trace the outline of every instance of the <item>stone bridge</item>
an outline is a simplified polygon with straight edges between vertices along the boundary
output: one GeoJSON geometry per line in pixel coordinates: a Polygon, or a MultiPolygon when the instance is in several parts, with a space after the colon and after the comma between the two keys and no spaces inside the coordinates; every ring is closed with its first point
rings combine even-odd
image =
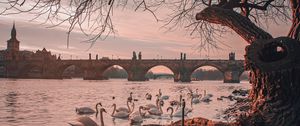
{"type": "Polygon", "coordinates": [[[33,69],[38,69],[40,72],[40,76],[36,78],[53,79],[61,79],[64,77],[62,75],[65,69],[72,65],[74,65],[84,71],[84,79],[98,79],[100,80],[104,78],[103,75],[104,71],[113,66],[116,65],[123,67],[126,71],[128,75],[128,81],[144,81],[148,79],[145,76],[148,71],[152,68],[156,66],[161,65],[166,67],[170,69],[173,73],[175,82],[191,82],[191,75],[193,71],[202,66],[210,66],[214,67],[223,73],[225,83],[238,83],[241,81],[239,79],[244,70],[243,66],[244,62],[243,60],[205,60],[201,59],[197,60],[196,59],[192,60],[158,59],[129,60],[123,59],[110,60],[110,59],[93,60],[88,60],[42,60],[44,61],[39,60],[12,61],[0,61],[0,69],[3,71],[1,77],[18,78],[29,78],[28,73],[33,69]]]}

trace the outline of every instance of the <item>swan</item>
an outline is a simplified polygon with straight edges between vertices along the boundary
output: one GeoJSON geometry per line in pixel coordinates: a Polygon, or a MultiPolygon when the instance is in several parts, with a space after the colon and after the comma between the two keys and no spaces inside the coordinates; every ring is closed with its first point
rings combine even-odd
{"type": "Polygon", "coordinates": [[[187,94],[193,98],[201,97],[199,96],[202,94],[198,94],[198,87],[194,93],[191,89],[190,92],[187,94]]]}
{"type": "Polygon", "coordinates": [[[200,100],[203,102],[210,102],[212,100],[210,98],[214,96],[211,94],[206,94],[206,90],[204,90],[203,98],[200,100]]]}
{"type": "Polygon", "coordinates": [[[95,107],[96,111],[91,108],[87,107],[80,107],[75,109],[76,113],[80,115],[85,114],[93,114],[97,111],[99,110],[97,108],[99,104],[102,108],[102,105],[100,101],[99,103],[97,103],[95,107]]]}
{"type": "Polygon", "coordinates": [[[155,107],[148,109],[148,113],[151,115],[155,115],[159,116],[163,114],[161,106],[159,103],[161,101],[157,100],[156,105],[157,103],[157,107],[155,107]]]}
{"type": "Polygon", "coordinates": [[[200,99],[198,97],[196,98],[191,98],[191,104],[196,104],[200,103],[200,99]]]}
{"type": "Polygon", "coordinates": [[[207,94],[205,89],[204,92],[203,97],[207,96],[208,97],[213,97],[213,94],[207,94]]]}
{"type": "MultiPolygon", "coordinates": [[[[175,112],[174,111],[172,107],[168,107],[167,109],[167,113],[170,109],[171,111],[170,117],[172,118],[173,117],[182,117],[182,109],[175,112]]],[[[185,111],[184,116],[187,116],[188,113],[190,113],[185,111]]]]}
{"type": "Polygon", "coordinates": [[[179,101],[175,100],[169,102],[171,106],[180,105],[181,107],[182,95],[179,96],[179,101]]]}
{"type": "Polygon", "coordinates": [[[156,108],[157,106],[158,105],[150,104],[146,104],[145,107],[149,109],[152,108],[156,108]]]}
{"type": "Polygon", "coordinates": [[[150,93],[146,93],[145,98],[146,96],[146,100],[151,100],[152,99],[152,95],[150,93]]]}
{"type": "MultiPolygon", "coordinates": [[[[68,123],[69,125],[74,126],[99,126],[97,123],[89,117],[87,116],[83,116],[81,117],[80,117],[76,119],[76,123],[68,123]]],[[[100,118],[101,124],[100,126],[104,126],[103,116],[103,112],[107,113],[105,112],[107,111],[103,108],[101,108],[100,111],[100,118]]]]}
{"type": "Polygon", "coordinates": [[[159,101],[160,106],[164,106],[164,101],[162,100],[159,101]]]}
{"type": "Polygon", "coordinates": [[[132,102],[133,99],[132,94],[134,93],[130,92],[130,95],[127,99],[127,101],[132,102]]]}
{"type": "Polygon", "coordinates": [[[116,112],[116,104],[111,105],[114,107],[113,110],[113,111],[111,115],[112,117],[125,119],[128,118],[130,113],[128,112],[122,111],[116,112]]]}
{"type": "MultiPolygon", "coordinates": [[[[176,117],[182,117],[182,109],[180,109],[176,111],[175,110],[174,115],[172,112],[173,115],[171,116],[176,117]]],[[[188,108],[185,108],[184,111],[184,116],[187,116],[188,113],[192,112],[192,110],[188,108]]],[[[173,109],[173,108],[172,107],[172,109],[173,109]]]]}
{"type": "Polygon", "coordinates": [[[205,96],[200,100],[203,102],[210,102],[211,100],[209,96],[205,96]]]}
{"type": "Polygon", "coordinates": [[[125,107],[120,107],[116,109],[116,113],[117,112],[123,111],[128,113],[132,110],[131,109],[129,106],[129,102],[131,101],[127,101],[127,108],[125,107]]]}
{"type": "Polygon", "coordinates": [[[169,98],[169,96],[167,95],[162,96],[162,93],[160,88],[159,90],[159,94],[157,95],[161,98],[160,99],[164,100],[168,100],[169,98]]]}
{"type": "Polygon", "coordinates": [[[190,99],[191,97],[191,107],[192,105],[192,104],[196,104],[200,103],[201,100],[199,99],[203,96],[201,95],[194,95],[193,97],[192,93],[189,94],[188,92],[190,99]],[[198,97],[195,97],[196,96],[198,97]]]}
{"type": "Polygon", "coordinates": [[[141,112],[142,108],[144,110],[146,109],[142,106],[140,106],[138,111],[132,113],[132,115],[131,113],[129,117],[130,121],[131,124],[142,123],[143,122],[143,118],[145,115],[146,114],[141,112]]]}
{"type": "Polygon", "coordinates": [[[164,100],[168,100],[169,98],[169,96],[165,95],[160,97],[162,98],[160,99],[164,100]]]}
{"type": "Polygon", "coordinates": [[[168,107],[167,109],[167,113],[170,109],[171,111],[170,118],[174,117],[173,116],[173,113],[174,111],[172,107],[168,107]]]}
{"type": "Polygon", "coordinates": [[[182,108],[185,108],[184,109],[184,116],[187,116],[188,113],[192,112],[192,109],[188,108],[187,109],[185,105],[185,101],[183,98],[182,101],[183,102],[181,108],[179,109],[178,110],[179,106],[179,104],[176,109],[176,110],[173,115],[173,117],[182,117],[183,111],[182,113],[182,108]]]}
{"type": "Polygon", "coordinates": [[[150,108],[152,109],[148,110],[148,113],[151,115],[155,115],[159,116],[163,114],[162,110],[160,109],[162,108],[156,109],[158,108],[150,108]]]}
{"type": "Polygon", "coordinates": [[[154,104],[147,104],[143,106],[148,109],[154,108],[158,108],[158,106],[159,98],[157,97],[155,106],[154,104]]]}
{"type": "Polygon", "coordinates": [[[180,104],[180,102],[176,100],[172,100],[174,101],[169,101],[170,105],[170,106],[174,106],[180,104]]]}

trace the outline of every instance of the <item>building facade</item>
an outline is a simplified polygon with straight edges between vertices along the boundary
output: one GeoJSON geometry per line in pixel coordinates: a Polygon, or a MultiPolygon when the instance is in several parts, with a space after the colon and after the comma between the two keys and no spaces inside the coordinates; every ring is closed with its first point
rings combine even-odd
{"type": "Polygon", "coordinates": [[[15,26],[15,22],[11,31],[11,37],[7,42],[7,49],[3,50],[0,50],[0,60],[17,60],[15,61],[22,60],[56,60],[56,56],[51,54],[51,52],[46,50],[44,47],[42,50],[38,50],[35,52],[24,50],[20,51],[20,42],[17,38],[17,32],[15,26]]]}

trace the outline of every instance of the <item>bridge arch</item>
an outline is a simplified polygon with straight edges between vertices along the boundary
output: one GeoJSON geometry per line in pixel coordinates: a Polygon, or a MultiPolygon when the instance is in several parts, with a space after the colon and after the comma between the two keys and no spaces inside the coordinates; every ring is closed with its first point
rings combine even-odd
{"type": "Polygon", "coordinates": [[[18,76],[22,78],[42,78],[43,72],[43,66],[36,64],[27,64],[23,66],[18,73],[18,76]]]}
{"type": "Polygon", "coordinates": [[[84,73],[85,69],[81,66],[77,64],[66,64],[68,65],[64,65],[59,68],[60,72],[59,70],[59,76],[62,78],[66,78],[79,77],[83,77],[84,75],[84,73]]]}
{"type": "Polygon", "coordinates": [[[7,70],[6,66],[1,64],[0,67],[0,77],[6,77],[7,75],[7,70]]]}
{"type": "Polygon", "coordinates": [[[83,71],[86,69],[84,68],[79,64],[71,63],[67,63],[69,64],[64,64],[59,66],[57,72],[58,70],[58,76],[61,78],[65,77],[63,75],[66,69],[70,68],[71,66],[75,66],[73,67],[78,68],[83,71]]]}
{"type": "Polygon", "coordinates": [[[160,76],[172,77],[173,80],[175,77],[174,78],[175,74],[175,70],[172,69],[172,67],[165,65],[152,65],[148,67],[147,67],[145,71],[146,71],[145,74],[146,79],[155,79],[159,77],[160,76]],[[159,69],[163,72],[159,73],[154,73],[156,72],[148,73],[152,70],[154,69],[154,71],[159,70],[159,69]]]}
{"type": "Polygon", "coordinates": [[[212,64],[214,63],[210,64],[200,64],[193,67],[191,71],[194,72],[196,69],[207,66],[210,67],[214,68],[218,70],[223,73],[225,72],[224,68],[221,68],[223,67],[217,64],[212,64]]]}
{"type": "Polygon", "coordinates": [[[122,64],[117,64],[113,63],[113,64],[104,65],[96,68],[100,69],[99,70],[103,72],[112,67],[117,66],[123,68],[128,74],[129,69],[128,66],[126,66],[122,64]]]}
{"type": "Polygon", "coordinates": [[[128,70],[125,69],[127,68],[120,66],[122,65],[110,65],[108,66],[107,66],[103,68],[101,69],[103,70],[99,70],[102,72],[98,73],[102,75],[100,76],[103,76],[104,79],[115,78],[122,78],[127,79],[128,77],[128,70]]]}
{"type": "Polygon", "coordinates": [[[240,72],[239,79],[241,80],[243,80],[246,81],[244,80],[249,81],[250,78],[249,77],[250,71],[244,71],[240,72]]]}
{"type": "Polygon", "coordinates": [[[193,69],[192,73],[191,74],[191,79],[192,81],[203,80],[223,80],[224,78],[224,74],[220,69],[220,68],[210,65],[201,65],[197,68],[193,69]]]}

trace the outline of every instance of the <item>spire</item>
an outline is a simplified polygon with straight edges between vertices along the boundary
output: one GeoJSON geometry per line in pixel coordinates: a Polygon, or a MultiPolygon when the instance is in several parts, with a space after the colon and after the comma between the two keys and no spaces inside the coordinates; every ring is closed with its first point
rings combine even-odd
{"type": "Polygon", "coordinates": [[[11,37],[12,39],[16,39],[16,35],[15,22],[13,23],[13,27],[11,31],[11,37]]]}
{"type": "Polygon", "coordinates": [[[7,50],[10,51],[19,51],[19,42],[16,37],[16,32],[15,23],[14,21],[13,26],[11,32],[11,36],[10,40],[7,41],[7,50]]]}

